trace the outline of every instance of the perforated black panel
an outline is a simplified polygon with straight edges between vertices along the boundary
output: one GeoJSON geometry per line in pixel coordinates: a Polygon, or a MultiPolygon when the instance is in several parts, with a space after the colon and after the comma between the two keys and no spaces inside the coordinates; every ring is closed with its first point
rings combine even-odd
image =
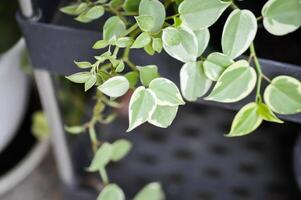
{"type": "Polygon", "coordinates": [[[143,126],[131,133],[125,134],[127,120],[119,120],[102,132],[113,132],[114,138],[124,137],[134,142],[134,149],[124,161],[112,165],[108,167],[110,175],[113,181],[118,183],[126,190],[128,195],[132,196],[144,185],[153,181],[161,181],[167,194],[167,200],[230,200],[241,199],[264,200],[290,200],[299,199],[297,190],[293,178],[290,157],[294,138],[297,134],[298,127],[292,124],[278,125],[265,125],[253,134],[249,136],[237,138],[227,138],[223,136],[229,129],[234,113],[223,110],[194,105],[181,109],[172,127],[167,129],[159,129],[149,125],[143,126]]]}

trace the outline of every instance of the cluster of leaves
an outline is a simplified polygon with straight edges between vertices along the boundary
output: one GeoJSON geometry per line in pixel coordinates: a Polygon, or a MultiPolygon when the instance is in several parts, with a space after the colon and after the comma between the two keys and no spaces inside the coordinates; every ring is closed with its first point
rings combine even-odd
{"type": "MultiPolygon", "coordinates": [[[[168,127],[175,118],[179,106],[186,104],[182,97],[188,101],[194,101],[206,95],[205,100],[226,103],[238,102],[246,97],[256,88],[256,99],[245,106],[238,112],[233,121],[229,137],[246,135],[252,132],[264,121],[283,123],[274,113],[281,114],[293,114],[301,112],[301,84],[299,80],[288,76],[278,76],[271,80],[263,74],[253,43],[257,32],[258,22],[263,19],[263,23],[266,30],[275,35],[285,35],[301,27],[301,0],[268,0],[262,10],[262,16],[256,17],[250,10],[240,9],[232,0],[167,0],[163,2],[156,0],[99,0],[95,2],[87,1],[62,8],[61,10],[67,14],[76,15],[77,21],[88,22],[98,18],[103,15],[105,10],[115,15],[107,19],[102,29],[103,34],[102,39],[96,42],[93,47],[96,51],[101,49],[103,53],[95,58],[95,63],[85,62],[75,62],[79,68],[89,70],[71,75],[66,78],[76,83],[84,84],[86,91],[97,85],[98,105],[116,104],[116,99],[124,95],[130,90],[134,91],[131,97],[129,107],[129,131],[146,122],[159,127],[168,127]],[[137,66],[130,59],[130,49],[143,49],[147,54],[152,55],[159,53],[164,49],[169,55],[183,63],[180,73],[180,90],[172,81],[160,76],[158,67],[147,62],[145,66],[137,66]],[[217,21],[227,8],[232,10],[224,25],[221,41],[222,52],[212,52],[207,57],[203,55],[209,43],[210,37],[209,27],[217,21]],[[250,53],[248,61],[239,57],[249,49],[250,53]],[[262,95],[262,80],[268,81],[268,85],[262,95]],[[174,9],[174,15],[166,16],[166,9],[174,9]]],[[[93,126],[100,116],[98,112],[103,110],[97,108],[91,121],[88,125],[91,137],[95,139],[93,126]]],[[[122,191],[115,185],[108,185],[110,191],[115,190],[114,194],[124,198],[122,191]]],[[[98,151],[109,144],[103,143],[98,151]]],[[[105,152],[103,157],[109,157],[110,153],[105,152]]],[[[82,132],[87,126],[83,126],[78,132],[82,132]]],[[[101,160],[98,156],[96,152],[95,158],[101,160]]]]}

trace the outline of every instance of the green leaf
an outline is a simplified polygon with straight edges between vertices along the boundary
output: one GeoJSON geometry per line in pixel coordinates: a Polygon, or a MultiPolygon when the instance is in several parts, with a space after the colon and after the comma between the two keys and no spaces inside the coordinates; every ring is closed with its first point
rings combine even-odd
{"type": "Polygon", "coordinates": [[[269,86],[265,89],[264,96],[265,103],[276,113],[283,114],[293,114],[301,112],[301,85],[300,81],[294,78],[287,76],[279,76],[275,78],[274,78],[269,86]]]}
{"type": "Polygon", "coordinates": [[[126,77],[130,84],[130,88],[133,89],[134,89],[138,81],[139,77],[139,75],[137,71],[131,71],[133,72],[129,72],[124,75],[126,77]]]}
{"type": "Polygon", "coordinates": [[[85,131],[85,127],[83,126],[64,126],[64,128],[68,133],[73,134],[79,134],[85,131]]]}
{"type": "Polygon", "coordinates": [[[113,152],[111,156],[111,160],[116,162],[124,158],[128,153],[131,150],[132,146],[131,142],[127,140],[123,139],[119,139],[112,144],[113,148],[113,152]]]}
{"type": "Polygon", "coordinates": [[[102,16],[103,16],[105,11],[103,6],[99,5],[100,6],[95,6],[89,9],[86,14],[85,14],[87,18],[89,18],[93,20],[97,19],[102,16]]]}
{"type": "Polygon", "coordinates": [[[176,116],[178,110],[178,106],[159,106],[159,104],[156,108],[155,112],[152,114],[148,121],[150,123],[158,127],[165,128],[169,127],[172,123],[176,116]]]}
{"type": "Polygon", "coordinates": [[[231,3],[232,2],[227,2],[219,0],[185,0],[180,4],[179,9],[180,17],[184,25],[189,27],[190,29],[194,30],[198,30],[209,27],[215,23],[224,11],[231,3]]]}
{"type": "Polygon", "coordinates": [[[125,200],[125,195],[121,188],[118,185],[114,184],[110,184],[106,186],[105,186],[98,197],[97,200],[125,200]]]}
{"type": "Polygon", "coordinates": [[[198,43],[198,57],[202,55],[207,47],[209,43],[210,37],[210,33],[208,29],[209,28],[205,28],[201,30],[194,31],[194,33],[196,36],[198,43]]]}
{"type": "Polygon", "coordinates": [[[139,86],[134,92],[131,98],[129,105],[129,127],[127,131],[128,132],[132,130],[147,121],[154,112],[156,108],[156,97],[154,93],[150,90],[142,86],[139,86]]]}
{"type": "Polygon", "coordinates": [[[120,39],[119,37],[116,43],[117,46],[121,48],[129,47],[133,44],[134,40],[133,38],[129,37],[121,37],[120,39]]]}
{"type": "Polygon", "coordinates": [[[84,13],[80,14],[77,18],[76,16],[75,20],[82,23],[88,23],[92,21],[90,18],[86,17],[86,13],[84,13]]]}
{"type": "Polygon", "coordinates": [[[154,49],[152,47],[152,43],[150,43],[144,47],[144,50],[148,55],[153,56],[155,53],[154,49]]]}
{"type": "Polygon", "coordinates": [[[262,118],[258,115],[257,108],[258,110],[257,104],[253,102],[246,105],[238,112],[233,121],[232,124],[230,133],[226,136],[230,137],[234,137],[246,135],[252,132],[259,127],[262,122],[262,118]]]}
{"type": "Polygon", "coordinates": [[[116,67],[115,72],[119,72],[118,73],[123,71],[125,67],[125,65],[123,61],[120,61],[118,65],[116,67]]]}
{"type": "Polygon", "coordinates": [[[89,72],[78,72],[80,73],[76,73],[69,76],[66,76],[67,79],[75,83],[84,83],[91,77],[91,73],[89,72]]]}
{"type": "Polygon", "coordinates": [[[147,32],[151,32],[154,26],[155,26],[155,22],[153,17],[149,15],[142,15],[135,17],[135,18],[141,30],[147,32]]]}
{"type": "Polygon", "coordinates": [[[258,103],[258,109],[257,111],[259,116],[263,119],[270,122],[280,123],[284,123],[283,121],[278,118],[266,104],[262,103],[258,103]]]}
{"type": "Polygon", "coordinates": [[[78,67],[82,69],[86,69],[91,68],[94,66],[89,62],[87,62],[83,61],[85,62],[80,62],[74,61],[74,62],[77,66],[78,67]]]}
{"type": "Polygon", "coordinates": [[[110,7],[116,8],[120,7],[124,2],[124,0],[111,0],[110,5],[112,6],[110,7]]]}
{"type": "Polygon", "coordinates": [[[153,38],[152,42],[152,46],[153,50],[159,53],[161,53],[161,52],[163,48],[163,43],[161,38],[153,38]]]}
{"type": "Polygon", "coordinates": [[[104,40],[98,40],[93,46],[92,48],[95,49],[101,49],[107,47],[109,45],[108,41],[104,40]]]}
{"type": "Polygon", "coordinates": [[[134,197],[134,199],[132,200],[164,200],[165,198],[165,196],[160,183],[151,183],[147,185],[134,197]]]}
{"type": "Polygon", "coordinates": [[[139,16],[150,16],[153,18],[154,22],[152,27],[151,30],[148,31],[152,32],[159,32],[161,29],[164,23],[166,15],[164,5],[158,0],[141,0],[139,7],[139,16]]]}
{"type": "Polygon", "coordinates": [[[90,77],[85,83],[84,88],[85,86],[85,91],[87,91],[92,88],[95,84],[97,80],[97,79],[96,75],[91,75],[90,77]]]}
{"type": "Polygon", "coordinates": [[[301,25],[301,2],[298,0],[291,0],[287,1],[279,0],[269,0],[264,6],[262,10],[263,22],[264,26],[266,29],[268,31],[272,34],[279,36],[287,34],[294,31],[300,27],[301,25]]]}
{"type": "Polygon", "coordinates": [[[76,15],[80,14],[76,12],[77,9],[79,5],[75,4],[77,5],[71,5],[60,8],[60,11],[66,14],[71,15],[76,15]]]}
{"type": "Polygon", "coordinates": [[[97,88],[101,91],[101,92],[111,97],[115,97],[113,98],[119,97],[123,95],[128,91],[129,87],[129,82],[125,77],[121,76],[116,76],[109,79],[97,88]]]}
{"type": "Polygon", "coordinates": [[[162,37],[164,50],[171,56],[178,60],[179,60],[185,63],[189,62],[193,62],[197,60],[199,48],[198,50],[198,41],[196,35],[190,30],[186,28],[181,27],[179,28],[168,27],[163,30],[163,33],[162,37]]]}
{"type": "Polygon", "coordinates": [[[144,86],[148,86],[152,80],[158,77],[159,77],[158,68],[156,65],[150,65],[146,66],[137,66],[140,76],[140,80],[141,82],[144,86]]]}
{"type": "Polygon", "coordinates": [[[113,148],[111,144],[107,143],[103,143],[99,149],[97,151],[88,169],[87,170],[91,172],[93,172],[97,171],[102,168],[103,168],[110,162],[112,154],[113,154],[113,148]]]}
{"type": "Polygon", "coordinates": [[[217,81],[220,76],[224,71],[224,70],[232,64],[235,62],[228,56],[221,53],[215,52],[213,53],[211,53],[204,62],[203,64],[204,68],[204,71],[207,77],[213,81],[217,81]]]}
{"type": "Polygon", "coordinates": [[[193,62],[189,63],[185,63],[180,72],[180,76],[181,90],[184,97],[186,99],[189,101],[196,101],[198,97],[200,97],[204,95],[210,88],[212,83],[212,81],[207,78],[204,73],[202,63],[200,62],[193,62]]]}
{"type": "Polygon", "coordinates": [[[88,5],[87,3],[83,2],[84,3],[80,3],[76,10],[76,14],[78,15],[81,14],[87,10],[89,6],[88,5]]]}
{"type": "Polygon", "coordinates": [[[109,42],[110,42],[115,39],[119,38],[126,30],[126,27],[122,20],[118,17],[116,16],[112,16],[114,17],[111,17],[105,22],[103,30],[103,39],[109,42]]]}
{"type": "Polygon", "coordinates": [[[142,1],[140,0],[125,0],[124,4],[123,5],[124,10],[128,12],[138,12],[140,2],[142,1]]]}
{"type": "Polygon", "coordinates": [[[45,113],[42,111],[36,111],[32,116],[32,120],[31,131],[35,137],[39,140],[40,140],[44,139],[48,137],[50,133],[50,131],[47,119],[45,113]]]}
{"type": "Polygon", "coordinates": [[[250,67],[248,62],[244,60],[241,60],[236,62],[226,69],[219,78],[215,86],[209,96],[204,99],[209,100],[221,102],[225,103],[229,103],[236,102],[244,98],[250,94],[254,88],[256,84],[256,79],[257,75],[254,69],[250,67]]]}
{"type": "Polygon", "coordinates": [[[149,87],[154,94],[155,94],[157,102],[158,105],[165,106],[173,106],[184,105],[185,103],[183,100],[178,88],[177,87],[173,82],[165,78],[157,78],[155,79],[154,79],[150,82],[149,87]]]}
{"type": "Polygon", "coordinates": [[[175,46],[180,44],[181,42],[181,36],[179,30],[177,28],[169,27],[163,30],[163,39],[166,46],[175,46]]]}
{"type": "Polygon", "coordinates": [[[245,52],[253,41],[255,37],[257,30],[257,22],[256,18],[252,12],[248,10],[241,10],[235,9],[237,10],[232,11],[227,20],[224,27],[222,37],[222,47],[224,54],[225,54],[231,57],[230,58],[234,59],[236,58],[245,52]]]}
{"type": "Polygon", "coordinates": [[[146,46],[151,42],[151,36],[146,32],[144,32],[140,34],[136,39],[131,47],[132,48],[136,49],[145,47],[146,46]]]}

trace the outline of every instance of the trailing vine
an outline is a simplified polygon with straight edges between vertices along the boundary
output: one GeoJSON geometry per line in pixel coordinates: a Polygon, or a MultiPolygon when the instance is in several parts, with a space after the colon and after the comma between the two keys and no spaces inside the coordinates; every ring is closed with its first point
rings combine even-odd
{"type": "MultiPolygon", "coordinates": [[[[63,7],[60,11],[73,16],[79,22],[86,23],[99,19],[107,12],[113,15],[106,20],[102,29],[103,34],[102,39],[95,42],[93,49],[98,50],[103,53],[95,57],[95,62],[82,61],[74,63],[84,71],[66,77],[71,81],[77,83],[84,84],[85,91],[90,90],[93,86],[97,86],[96,102],[91,120],[80,126],[66,127],[67,131],[76,134],[88,131],[90,135],[92,147],[95,155],[88,170],[99,173],[105,187],[97,199],[102,200],[124,200],[125,196],[122,190],[118,185],[110,183],[106,170],[106,165],[110,162],[117,162],[125,156],[131,148],[131,143],[126,140],[118,140],[113,143],[101,142],[94,128],[97,123],[109,124],[115,117],[117,113],[105,114],[109,107],[115,108],[121,106],[117,99],[126,94],[129,90],[133,91],[129,105],[129,127],[128,132],[146,122],[162,128],[170,126],[176,115],[179,107],[185,104],[184,99],[188,101],[195,101],[199,98],[205,96],[204,100],[226,103],[238,102],[248,96],[255,88],[256,96],[254,100],[243,107],[234,118],[230,132],[225,136],[234,137],[249,134],[259,127],[263,121],[283,123],[275,114],[282,114],[286,115],[301,112],[301,84],[299,80],[289,76],[278,76],[271,79],[264,74],[257,56],[254,43],[258,24],[262,21],[266,30],[275,36],[285,35],[298,29],[301,25],[301,2],[297,0],[268,0],[262,10],[262,16],[255,16],[250,10],[240,9],[232,0],[167,0],[163,1],[155,0],[99,0],[95,1],[85,0],[63,7]],[[151,56],[164,51],[174,58],[184,63],[180,71],[180,88],[174,83],[168,79],[160,76],[158,66],[148,63],[144,66],[138,66],[130,59],[131,49],[142,49],[151,56]],[[222,37],[222,52],[211,52],[207,57],[203,55],[209,43],[210,37],[209,27],[216,22],[226,9],[233,9],[224,26],[222,37]],[[239,57],[249,49],[249,60],[239,57]],[[267,81],[268,85],[263,92],[262,81],[267,81]],[[166,10],[174,12],[168,17],[166,10]]],[[[133,200],[146,200],[150,198],[154,200],[161,200],[165,198],[159,183],[151,183],[135,196],[133,200]]]]}

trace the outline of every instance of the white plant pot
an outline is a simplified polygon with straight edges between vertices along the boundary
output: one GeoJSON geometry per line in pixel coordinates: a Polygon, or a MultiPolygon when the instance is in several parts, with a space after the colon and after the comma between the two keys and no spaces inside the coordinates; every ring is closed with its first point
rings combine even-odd
{"type": "Polygon", "coordinates": [[[4,54],[0,55],[0,152],[7,146],[16,133],[22,120],[26,108],[28,96],[28,80],[26,76],[20,69],[20,62],[21,58],[25,45],[24,39],[20,39],[15,46],[14,46],[4,54]]]}

